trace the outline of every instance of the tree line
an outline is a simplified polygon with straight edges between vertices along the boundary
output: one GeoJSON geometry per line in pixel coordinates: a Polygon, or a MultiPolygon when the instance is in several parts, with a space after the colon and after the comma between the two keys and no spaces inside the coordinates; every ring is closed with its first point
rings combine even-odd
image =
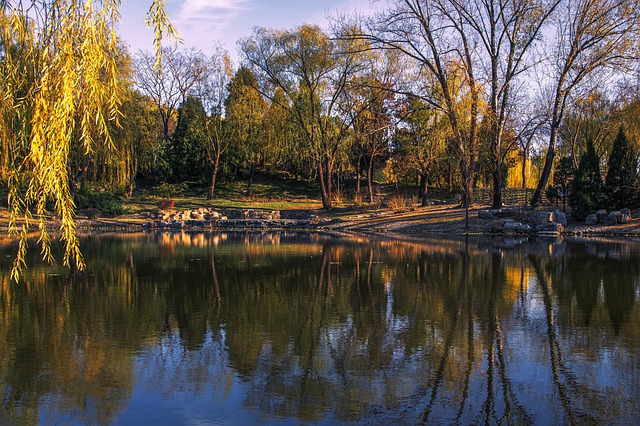
{"type": "Polygon", "coordinates": [[[196,49],[160,45],[164,33],[174,34],[160,1],[154,1],[147,17],[156,29],[156,52],[129,53],[116,34],[117,2],[58,1],[0,2],[2,91],[0,129],[3,156],[0,162],[0,177],[8,189],[12,231],[25,234],[31,223],[39,223],[30,212],[41,214],[53,205],[73,249],[73,197],[80,188],[98,186],[132,194],[138,178],[148,175],[165,182],[208,185],[208,198],[214,198],[218,177],[244,176],[249,194],[256,171],[267,170],[317,182],[324,209],[331,209],[341,181],[354,180],[359,197],[362,176],[366,182],[365,198],[374,201],[374,177],[382,172],[388,181],[417,184],[423,205],[427,201],[428,185],[444,186],[461,193],[463,206],[472,203],[473,187],[487,186],[492,188],[492,207],[500,208],[505,184],[517,180],[520,186],[536,186],[530,205],[537,207],[551,181],[558,154],[571,157],[576,166],[590,139],[601,159],[608,159],[618,127],[626,129],[633,157],[637,160],[639,19],[637,1],[607,0],[395,0],[370,15],[333,17],[330,30],[307,24],[288,29],[255,28],[251,36],[239,41],[240,65],[236,67],[219,46],[210,56],[196,49]],[[532,163],[538,163],[539,173],[531,173],[532,163]],[[26,219],[27,227],[18,226],[18,218],[26,219]]]}

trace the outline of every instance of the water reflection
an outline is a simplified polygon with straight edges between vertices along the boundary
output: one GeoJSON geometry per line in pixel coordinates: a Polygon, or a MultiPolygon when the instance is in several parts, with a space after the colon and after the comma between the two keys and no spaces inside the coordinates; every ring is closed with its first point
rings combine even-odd
{"type": "MultiPolygon", "coordinates": [[[[280,422],[443,423],[637,423],[640,419],[640,308],[640,245],[628,242],[493,240],[425,240],[409,242],[342,239],[320,234],[273,233],[157,234],[89,237],[83,241],[89,272],[80,273],[32,262],[24,283],[16,285],[8,277],[9,258],[4,262],[0,296],[0,423],[108,423],[133,424],[144,420],[162,424],[200,421],[230,423],[280,422]]],[[[0,250],[3,260],[16,249],[6,241],[0,250]]]]}

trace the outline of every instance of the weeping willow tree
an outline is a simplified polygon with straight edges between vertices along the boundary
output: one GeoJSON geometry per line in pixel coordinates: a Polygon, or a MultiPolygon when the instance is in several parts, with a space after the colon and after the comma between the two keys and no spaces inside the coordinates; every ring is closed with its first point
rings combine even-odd
{"type": "MultiPolygon", "coordinates": [[[[0,0],[0,118],[1,176],[8,190],[9,233],[20,236],[18,251],[13,263],[12,278],[18,280],[25,263],[28,233],[34,228],[38,229],[42,257],[52,262],[50,231],[45,221],[45,212],[49,206],[58,218],[61,237],[64,246],[63,265],[83,269],[84,264],[75,230],[73,200],[69,185],[68,162],[75,142],[87,154],[100,146],[113,146],[110,130],[118,121],[123,91],[119,81],[116,26],[119,19],[120,0],[13,0],[0,0]]],[[[157,68],[160,62],[162,36],[178,37],[165,12],[165,0],[150,0],[147,23],[155,29],[155,49],[158,56],[157,68]]]]}

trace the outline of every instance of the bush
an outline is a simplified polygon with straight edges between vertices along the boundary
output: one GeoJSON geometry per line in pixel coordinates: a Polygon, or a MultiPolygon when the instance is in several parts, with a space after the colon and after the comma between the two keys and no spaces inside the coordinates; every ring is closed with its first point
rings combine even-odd
{"type": "Polygon", "coordinates": [[[121,196],[109,191],[103,191],[83,188],[76,192],[74,200],[78,210],[93,208],[94,209],[99,209],[103,215],[110,216],[116,216],[121,215],[124,211],[124,209],[121,196]]]}
{"type": "Polygon", "coordinates": [[[157,204],[157,207],[161,210],[169,210],[174,208],[174,201],[167,199],[162,199],[164,200],[160,200],[157,204]]]}

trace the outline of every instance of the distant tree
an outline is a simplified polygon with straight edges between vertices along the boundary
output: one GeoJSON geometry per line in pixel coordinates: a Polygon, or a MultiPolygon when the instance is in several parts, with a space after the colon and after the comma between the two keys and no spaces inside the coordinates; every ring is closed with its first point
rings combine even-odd
{"type": "Polygon", "coordinates": [[[611,208],[616,209],[627,207],[635,207],[638,202],[638,182],[637,159],[632,150],[624,130],[621,126],[615,139],[609,159],[605,185],[605,191],[611,208]]]}
{"type": "Polygon", "coordinates": [[[592,140],[587,140],[587,150],[582,156],[574,179],[569,197],[570,204],[573,210],[573,216],[579,220],[584,220],[586,216],[603,207],[604,207],[604,189],[600,169],[600,159],[596,153],[592,140]]]}

